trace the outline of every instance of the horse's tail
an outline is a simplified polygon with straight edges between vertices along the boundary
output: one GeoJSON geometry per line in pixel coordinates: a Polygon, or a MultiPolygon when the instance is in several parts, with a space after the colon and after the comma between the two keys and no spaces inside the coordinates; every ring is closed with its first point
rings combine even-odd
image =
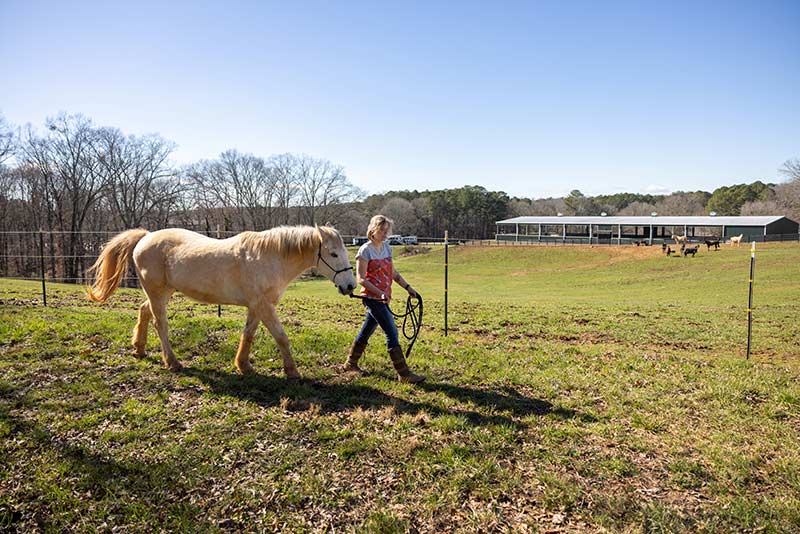
{"type": "Polygon", "coordinates": [[[94,275],[94,283],[87,287],[87,297],[91,300],[97,302],[105,302],[116,290],[125,274],[135,246],[149,231],[142,229],[132,229],[121,233],[110,240],[104,247],[97,260],[88,272],[94,275]]]}

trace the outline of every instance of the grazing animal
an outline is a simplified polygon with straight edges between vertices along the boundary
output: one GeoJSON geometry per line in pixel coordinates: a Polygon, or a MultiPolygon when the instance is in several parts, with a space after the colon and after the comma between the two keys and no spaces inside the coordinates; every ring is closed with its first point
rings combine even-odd
{"type": "Polygon", "coordinates": [[[731,246],[740,246],[741,241],[743,237],[743,234],[741,234],[737,236],[732,236],[730,239],[731,246]]]}
{"type": "Polygon", "coordinates": [[[687,239],[687,236],[683,235],[685,236],[672,235],[671,237],[676,243],[677,244],[685,244],[687,239]]]}
{"type": "Polygon", "coordinates": [[[314,267],[337,286],[340,293],[346,296],[356,288],[356,282],[341,235],[332,227],[297,226],[276,228],[262,232],[244,232],[224,240],[213,239],[185,229],[166,229],[152,232],[142,229],[128,230],[117,235],[107,243],[90,271],[95,281],[86,291],[90,300],[103,303],[112,295],[127,271],[129,260],[133,259],[137,274],[147,298],[139,308],[138,321],[133,331],[132,343],[138,355],[144,355],[149,321],[153,319],[161,343],[163,365],[176,372],[183,367],[174,355],[168,336],[166,305],[175,290],[204,303],[241,305],[247,307],[247,318],[234,363],[239,373],[248,374],[254,372],[249,353],[259,322],[263,322],[274,338],[282,355],[284,371],[289,378],[300,378],[290,350],[289,341],[278,317],[275,307],[290,282],[305,270],[314,267]]]}
{"type": "Polygon", "coordinates": [[[707,247],[707,251],[708,250],[713,246],[717,251],[720,247],[720,243],[719,239],[713,240],[706,239],[704,242],[707,247]]]}
{"type": "Polygon", "coordinates": [[[683,253],[684,257],[691,254],[693,258],[698,251],[698,246],[693,246],[695,247],[686,247],[683,249],[683,253]]]}

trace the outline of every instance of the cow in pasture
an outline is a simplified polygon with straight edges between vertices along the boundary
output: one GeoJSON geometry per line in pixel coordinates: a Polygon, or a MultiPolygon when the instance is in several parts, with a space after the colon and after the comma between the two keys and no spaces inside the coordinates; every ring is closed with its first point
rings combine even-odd
{"type": "Polygon", "coordinates": [[[698,251],[698,247],[697,245],[693,247],[686,247],[683,249],[683,253],[684,257],[685,257],[691,254],[693,258],[698,251]]]}

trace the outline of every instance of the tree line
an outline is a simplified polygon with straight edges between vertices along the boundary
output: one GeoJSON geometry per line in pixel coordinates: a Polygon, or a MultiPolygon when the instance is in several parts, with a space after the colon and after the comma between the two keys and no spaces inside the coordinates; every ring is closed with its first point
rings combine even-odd
{"type": "Polygon", "coordinates": [[[352,184],[341,165],[309,155],[288,153],[264,157],[227,150],[215,158],[178,166],[171,159],[177,145],[159,135],[128,135],[117,128],[96,126],[88,117],[63,113],[47,120],[41,130],[33,127],[16,128],[0,115],[0,276],[34,272],[37,268],[31,252],[39,249],[30,232],[44,231],[50,273],[71,282],[80,279],[90,260],[109,233],[136,227],[154,229],[177,225],[214,236],[291,224],[333,224],[345,235],[364,235],[370,216],[381,212],[395,220],[395,232],[426,237],[441,237],[447,229],[453,238],[492,239],[496,221],[522,215],[651,215],[705,215],[714,210],[719,215],[781,214],[800,221],[800,159],[788,160],[779,171],[789,180],[779,185],[759,181],[719,188],[712,192],[699,191],[657,195],[626,193],[588,197],[576,189],[564,198],[531,199],[514,197],[476,185],[436,191],[393,191],[368,195],[352,184]]]}

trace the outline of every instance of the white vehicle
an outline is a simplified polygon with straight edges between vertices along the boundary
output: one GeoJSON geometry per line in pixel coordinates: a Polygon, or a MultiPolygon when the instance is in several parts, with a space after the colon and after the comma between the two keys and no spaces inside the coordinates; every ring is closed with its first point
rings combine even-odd
{"type": "Polygon", "coordinates": [[[404,236],[402,239],[404,244],[409,245],[416,245],[418,244],[418,240],[417,236],[413,235],[408,235],[410,236],[404,236]]]}
{"type": "Polygon", "coordinates": [[[387,241],[389,245],[399,245],[403,244],[403,237],[400,235],[392,235],[388,236],[387,241]]]}

